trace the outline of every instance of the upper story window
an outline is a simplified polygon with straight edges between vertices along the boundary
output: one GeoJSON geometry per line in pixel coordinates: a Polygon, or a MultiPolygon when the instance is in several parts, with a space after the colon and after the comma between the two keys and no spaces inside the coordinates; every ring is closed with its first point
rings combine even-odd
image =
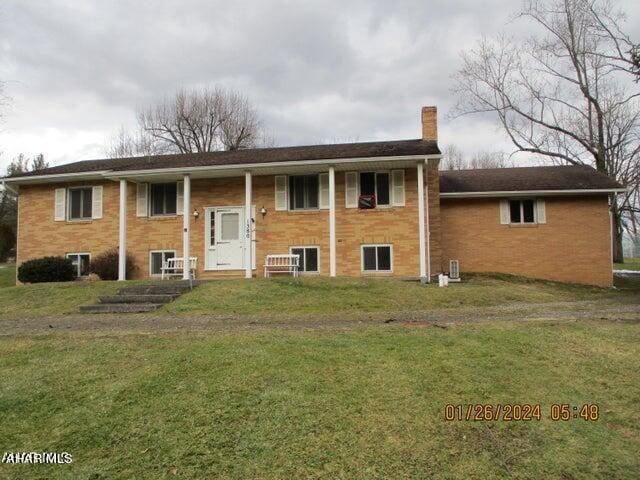
{"type": "Polygon", "coordinates": [[[390,171],[368,172],[345,172],[345,207],[350,208],[369,209],[377,207],[401,207],[405,205],[405,173],[404,169],[395,169],[390,171]]]}
{"type": "Polygon", "coordinates": [[[88,187],[84,186],[82,187],[56,188],[54,191],[54,221],[81,221],[102,219],[103,191],[103,186],[96,186],[88,187]]]}
{"type": "Polygon", "coordinates": [[[289,208],[292,210],[310,210],[319,208],[319,180],[318,175],[297,175],[293,176],[289,176],[289,208]]]}
{"type": "Polygon", "coordinates": [[[534,225],[546,223],[546,209],[544,199],[521,198],[507,199],[500,199],[500,222],[504,225],[534,225]]]}
{"type": "Polygon", "coordinates": [[[535,223],[535,201],[531,199],[526,199],[522,200],[509,200],[510,219],[510,223],[515,224],[535,223]]]}
{"type": "Polygon", "coordinates": [[[175,181],[171,183],[150,184],[150,196],[151,216],[176,215],[177,211],[177,185],[175,181]]]}
{"type": "Polygon", "coordinates": [[[89,187],[87,188],[71,188],[68,192],[68,220],[88,220],[92,218],[92,197],[93,189],[89,187]]]}
{"type": "Polygon", "coordinates": [[[375,196],[377,206],[389,206],[390,202],[390,191],[389,172],[360,172],[360,195],[371,195],[375,196]]]}

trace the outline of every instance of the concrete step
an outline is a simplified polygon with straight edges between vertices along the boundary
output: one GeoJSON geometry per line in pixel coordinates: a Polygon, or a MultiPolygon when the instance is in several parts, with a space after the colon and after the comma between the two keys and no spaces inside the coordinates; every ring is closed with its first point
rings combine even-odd
{"type": "Polygon", "coordinates": [[[101,304],[80,306],[80,312],[85,313],[137,313],[153,311],[162,306],[162,304],[146,303],[137,303],[133,304],[119,303],[112,303],[110,304],[101,304]]]}
{"type": "Polygon", "coordinates": [[[119,295],[180,295],[190,291],[190,286],[183,284],[167,284],[165,285],[144,285],[125,287],[119,290],[119,295]]]}
{"type": "Polygon", "coordinates": [[[180,296],[180,294],[117,294],[119,295],[100,296],[99,300],[101,304],[133,304],[140,303],[163,304],[171,302],[180,296]]]}

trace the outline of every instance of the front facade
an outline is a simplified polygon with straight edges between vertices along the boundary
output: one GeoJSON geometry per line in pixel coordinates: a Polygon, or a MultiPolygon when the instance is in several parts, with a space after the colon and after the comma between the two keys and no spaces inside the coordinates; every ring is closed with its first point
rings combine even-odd
{"type": "MultiPolygon", "coordinates": [[[[588,180],[579,185],[544,180],[534,192],[535,181],[526,180],[527,190],[503,190],[513,181],[504,177],[499,191],[490,181],[477,186],[456,177],[465,173],[438,173],[436,108],[424,107],[422,114],[422,140],[285,148],[80,162],[6,180],[8,187],[19,191],[17,264],[36,257],[64,255],[72,257],[80,276],[86,273],[90,259],[110,249],[126,250],[138,266],[134,272],[125,272],[123,260],[120,265],[120,278],[153,278],[159,276],[162,262],[170,257],[196,257],[197,279],[263,276],[266,255],[294,253],[300,255],[302,274],[330,276],[387,276],[428,279],[449,269],[449,260],[458,258],[462,271],[501,272],[555,280],[602,285],[611,285],[611,247],[608,196],[620,186],[589,169],[578,172],[588,180]]],[[[525,176],[540,176],[540,169],[518,169],[525,176]]],[[[503,172],[489,172],[494,182],[505,176],[503,172]]]]}

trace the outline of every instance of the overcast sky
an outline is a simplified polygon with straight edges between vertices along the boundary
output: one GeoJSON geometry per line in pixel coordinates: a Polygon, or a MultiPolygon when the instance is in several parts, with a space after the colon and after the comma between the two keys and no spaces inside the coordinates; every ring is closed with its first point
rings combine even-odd
{"type": "MultiPolygon", "coordinates": [[[[8,104],[3,109],[0,139],[0,169],[20,152],[30,156],[43,152],[51,164],[103,157],[107,141],[121,125],[134,126],[136,108],[167,96],[180,88],[216,84],[242,91],[253,101],[278,145],[419,138],[421,105],[438,105],[441,146],[454,142],[465,151],[511,149],[501,133],[489,120],[473,117],[449,121],[445,117],[455,100],[449,90],[450,76],[459,67],[459,51],[472,47],[479,37],[501,30],[519,3],[513,0],[364,1],[270,1],[162,0],[144,1],[3,0],[0,4],[0,80],[4,81],[8,104]]],[[[627,32],[637,34],[640,23],[640,2],[627,1],[619,4],[628,13],[627,32]]],[[[510,24],[512,31],[521,32],[523,26],[510,24]]]]}

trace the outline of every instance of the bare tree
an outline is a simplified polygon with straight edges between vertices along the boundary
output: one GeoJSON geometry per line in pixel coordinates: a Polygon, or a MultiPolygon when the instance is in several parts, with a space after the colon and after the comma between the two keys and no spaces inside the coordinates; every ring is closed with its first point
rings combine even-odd
{"type": "Polygon", "coordinates": [[[514,166],[506,153],[501,151],[481,151],[477,152],[468,160],[463,153],[456,145],[450,144],[444,147],[442,154],[441,169],[446,170],[486,169],[493,168],[506,168],[514,166]]]}
{"type": "MultiPolygon", "coordinates": [[[[548,158],[555,162],[580,165],[593,164],[597,169],[627,183],[636,177],[636,183],[626,184],[638,190],[637,176],[620,174],[638,167],[638,117],[638,92],[631,88],[635,47],[619,26],[625,17],[607,0],[543,0],[527,2],[519,17],[530,21],[542,32],[520,43],[503,35],[493,40],[482,39],[477,48],[462,56],[463,65],[454,78],[454,92],[460,97],[453,114],[490,113],[494,115],[518,151],[527,152],[548,158]],[[622,144],[626,153],[621,156],[622,144]]],[[[619,200],[613,196],[612,212],[616,220],[614,254],[616,261],[622,261],[622,217],[632,217],[628,199],[619,200]]]]}
{"type": "Polygon", "coordinates": [[[143,130],[139,128],[134,133],[130,132],[122,125],[119,130],[113,135],[105,150],[105,154],[110,158],[120,158],[140,156],[146,156],[162,154],[172,152],[167,144],[160,141],[143,130]]]}
{"type": "Polygon", "coordinates": [[[182,153],[215,151],[220,150],[234,150],[255,146],[260,139],[260,123],[257,113],[246,97],[239,93],[217,87],[197,90],[181,90],[172,99],[164,101],[157,105],[146,108],[138,112],[138,122],[143,131],[171,151],[182,153]]]}

